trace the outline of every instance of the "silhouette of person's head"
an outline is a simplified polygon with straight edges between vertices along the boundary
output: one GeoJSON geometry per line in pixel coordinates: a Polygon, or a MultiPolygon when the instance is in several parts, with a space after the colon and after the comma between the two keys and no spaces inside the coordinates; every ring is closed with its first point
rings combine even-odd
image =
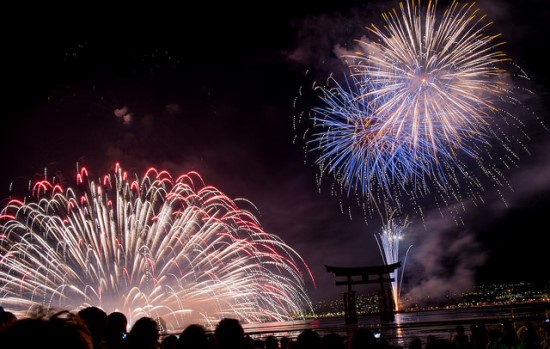
{"type": "Polygon", "coordinates": [[[279,340],[273,335],[269,335],[265,338],[264,343],[265,341],[265,348],[268,349],[278,349],[279,347],[279,340]]]}
{"type": "Polygon", "coordinates": [[[100,348],[105,338],[107,326],[107,315],[105,311],[97,307],[93,306],[90,306],[85,308],[78,311],[78,316],[80,316],[88,327],[91,334],[95,349],[96,348],[100,348]]]}
{"type": "Polygon", "coordinates": [[[544,319],[541,326],[542,327],[542,331],[546,334],[550,335],[550,317],[549,319],[548,317],[544,319]]]}
{"type": "Polygon", "coordinates": [[[422,349],[422,342],[420,337],[416,337],[415,335],[410,341],[408,347],[408,349],[422,349]]]}
{"type": "Polygon", "coordinates": [[[252,339],[251,346],[252,349],[265,349],[265,344],[263,339],[258,338],[256,339],[252,339]]]}
{"type": "Polygon", "coordinates": [[[318,332],[310,329],[306,329],[301,332],[297,337],[296,344],[299,349],[318,349],[321,347],[322,339],[318,332]]]}
{"type": "Polygon", "coordinates": [[[140,348],[141,349],[156,349],[158,345],[159,335],[159,325],[153,318],[149,317],[142,317],[135,322],[132,327],[128,335],[128,342],[132,349],[140,348]]]}
{"type": "Polygon", "coordinates": [[[473,349],[486,349],[488,341],[488,332],[484,323],[476,322],[471,325],[470,328],[471,335],[470,336],[470,342],[473,349]]]}
{"type": "Polygon", "coordinates": [[[160,349],[175,349],[176,347],[176,343],[178,338],[176,335],[172,334],[170,334],[163,338],[160,344],[160,349]]]}
{"type": "Polygon", "coordinates": [[[516,346],[520,344],[520,342],[513,324],[508,320],[504,319],[506,320],[503,320],[500,327],[501,327],[502,337],[502,342],[509,346],[516,346]]]}
{"type": "Polygon", "coordinates": [[[107,346],[111,349],[117,348],[122,346],[126,342],[127,326],[128,324],[126,315],[120,312],[115,311],[108,314],[107,319],[106,338],[107,346]]]}
{"type": "Polygon", "coordinates": [[[345,342],[343,337],[337,333],[328,333],[322,337],[322,348],[325,349],[345,349],[345,342]]]}
{"type": "Polygon", "coordinates": [[[348,349],[364,349],[373,348],[377,346],[376,338],[375,338],[374,334],[370,329],[366,328],[358,328],[353,331],[350,337],[348,343],[348,349]]]}
{"type": "Polygon", "coordinates": [[[0,330],[3,328],[8,326],[13,323],[17,320],[17,318],[14,313],[7,311],[5,311],[3,307],[0,306],[0,330]]]}
{"type": "Polygon", "coordinates": [[[456,346],[449,340],[440,338],[436,338],[431,340],[426,344],[426,349],[456,349],[456,346]]]}
{"type": "Polygon", "coordinates": [[[87,326],[80,317],[67,311],[62,311],[54,314],[38,314],[38,317],[31,317],[18,320],[0,332],[0,342],[3,348],[31,349],[40,348],[73,349],[93,349],[93,345],[91,335],[87,326]]]}
{"type": "Polygon", "coordinates": [[[243,347],[244,339],[244,330],[238,319],[230,318],[221,319],[215,329],[215,337],[219,348],[224,349],[235,349],[243,347]]]}
{"type": "Polygon", "coordinates": [[[283,349],[288,349],[289,344],[290,342],[290,338],[286,336],[282,336],[280,340],[280,348],[283,349]]]}
{"type": "Polygon", "coordinates": [[[533,347],[540,343],[541,340],[537,330],[533,322],[527,320],[517,331],[517,335],[524,347],[533,347]]]}
{"type": "Polygon", "coordinates": [[[469,338],[466,334],[465,331],[465,327],[462,325],[457,325],[455,328],[455,332],[451,339],[452,343],[460,349],[470,349],[471,346],[469,338]]]}
{"type": "Polygon", "coordinates": [[[196,324],[191,324],[186,327],[182,332],[176,342],[176,349],[200,349],[207,348],[209,344],[208,339],[206,333],[206,329],[202,325],[196,324]]]}

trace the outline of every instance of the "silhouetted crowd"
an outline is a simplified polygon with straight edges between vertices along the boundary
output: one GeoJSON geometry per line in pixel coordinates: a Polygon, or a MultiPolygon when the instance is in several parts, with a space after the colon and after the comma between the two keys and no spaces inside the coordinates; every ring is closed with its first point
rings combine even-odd
{"type": "MultiPolygon", "coordinates": [[[[190,324],[179,334],[162,335],[158,321],[150,317],[143,317],[137,320],[128,331],[128,322],[125,314],[118,312],[107,313],[100,308],[91,306],[77,312],[61,311],[54,313],[37,311],[35,315],[19,319],[12,313],[0,307],[0,349],[29,349],[34,348],[79,349],[398,349],[383,338],[377,338],[369,328],[363,327],[356,328],[346,336],[336,333],[323,334],[311,329],[302,330],[296,338],[280,337],[269,335],[263,338],[253,338],[246,334],[239,320],[231,318],[221,319],[213,331],[208,331],[200,324],[190,324]]],[[[463,325],[456,326],[454,333],[448,338],[440,338],[428,335],[424,342],[420,337],[411,338],[407,349],[549,349],[550,324],[547,320],[537,327],[530,320],[517,329],[509,322],[505,321],[497,328],[486,329],[484,324],[472,324],[468,335],[463,325]]]]}

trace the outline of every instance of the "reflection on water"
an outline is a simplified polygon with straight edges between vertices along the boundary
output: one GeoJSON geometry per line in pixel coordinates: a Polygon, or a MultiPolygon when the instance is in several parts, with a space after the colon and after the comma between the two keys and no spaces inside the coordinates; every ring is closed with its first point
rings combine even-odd
{"type": "Polygon", "coordinates": [[[439,338],[449,339],[457,324],[462,324],[470,335],[470,325],[482,323],[489,329],[498,326],[503,319],[509,320],[518,328],[526,321],[532,321],[537,325],[550,315],[550,303],[459,309],[423,311],[396,314],[393,322],[381,323],[378,315],[369,315],[360,317],[357,325],[346,325],[343,318],[328,318],[271,323],[244,325],[245,332],[254,337],[262,338],[270,334],[280,337],[284,336],[294,338],[305,329],[312,329],[317,331],[322,335],[334,332],[346,336],[358,327],[367,327],[382,333],[382,337],[389,341],[393,345],[406,347],[411,338],[417,336],[425,342],[427,336],[433,335],[439,338]]]}

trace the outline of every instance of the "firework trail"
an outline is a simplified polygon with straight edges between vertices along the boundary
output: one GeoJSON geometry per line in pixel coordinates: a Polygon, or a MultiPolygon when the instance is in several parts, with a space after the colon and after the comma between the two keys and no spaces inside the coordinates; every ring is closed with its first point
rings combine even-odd
{"type": "Polygon", "coordinates": [[[525,131],[527,120],[520,120],[516,115],[528,116],[533,115],[521,101],[520,94],[531,92],[512,84],[514,78],[528,79],[523,71],[511,70],[517,68],[499,49],[498,35],[484,35],[490,25],[472,4],[461,6],[454,2],[440,14],[434,1],[422,8],[419,0],[400,3],[400,8],[383,14],[383,30],[372,24],[368,32],[375,38],[358,40],[358,49],[341,57],[345,65],[343,76],[330,77],[324,86],[314,82],[314,89],[322,105],[311,108],[307,118],[310,122],[304,135],[306,153],[314,153],[319,170],[318,183],[329,176],[340,189],[332,191],[335,195],[356,196],[366,212],[380,212],[379,207],[389,201],[401,212],[409,203],[421,217],[428,198],[436,208],[449,207],[450,201],[460,203],[468,197],[477,205],[484,202],[483,196],[488,187],[510,187],[505,173],[518,165],[521,153],[529,154],[526,144],[530,138],[525,131]]]}
{"type": "MultiPolygon", "coordinates": [[[[388,265],[400,262],[399,246],[402,235],[409,223],[407,219],[402,223],[399,223],[394,216],[397,211],[393,211],[382,228],[382,233],[378,233],[375,237],[382,257],[385,264],[388,265]]],[[[401,283],[406,264],[407,255],[412,245],[410,245],[407,249],[402,267],[389,274],[394,281],[391,282],[393,299],[396,309],[399,310],[400,302],[401,283]]]]}
{"type": "Polygon", "coordinates": [[[0,305],[21,316],[34,308],[77,310],[90,305],[98,306],[108,312],[118,310],[128,315],[130,324],[143,315],[165,320],[167,329],[180,329],[190,323],[201,323],[209,326],[223,317],[236,317],[245,323],[291,320],[313,310],[305,289],[305,280],[314,281],[307,266],[300,256],[277,236],[264,232],[253,214],[238,207],[236,202],[214,187],[205,185],[198,173],[190,172],[175,179],[167,172],[149,169],[142,178],[131,179],[117,164],[115,171],[96,181],[88,180],[85,167],[78,173],[76,186],[65,190],[58,184],[42,181],[35,182],[29,202],[11,200],[1,213],[0,258],[0,305]]]}

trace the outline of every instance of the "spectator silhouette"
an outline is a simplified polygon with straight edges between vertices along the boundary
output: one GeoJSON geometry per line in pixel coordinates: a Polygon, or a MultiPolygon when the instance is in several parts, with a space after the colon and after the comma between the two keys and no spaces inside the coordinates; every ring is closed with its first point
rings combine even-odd
{"type": "Polygon", "coordinates": [[[128,335],[128,340],[129,348],[134,349],[158,349],[159,331],[159,327],[157,322],[153,318],[145,316],[137,320],[133,325],[128,335]]]}
{"type": "MultiPolygon", "coordinates": [[[[321,346],[324,349],[346,349],[346,347],[344,339],[340,334],[336,333],[328,333],[322,337],[322,341],[321,346]]],[[[267,346],[266,349],[268,349],[267,346]]]]}
{"type": "Polygon", "coordinates": [[[252,345],[251,348],[254,349],[265,349],[265,344],[263,340],[259,338],[255,339],[253,339],[251,345],[252,345]]]}
{"type": "Polygon", "coordinates": [[[106,345],[108,349],[122,349],[128,347],[127,340],[127,317],[123,313],[114,311],[107,316],[106,335],[106,345]]]}
{"type": "Polygon", "coordinates": [[[501,325],[501,331],[502,335],[501,346],[511,349],[516,349],[520,346],[520,341],[514,328],[513,324],[509,320],[504,320],[501,325]]]}
{"type": "Polygon", "coordinates": [[[31,317],[17,320],[9,326],[0,331],[0,343],[2,348],[32,349],[41,348],[70,349],[93,349],[93,344],[90,332],[83,320],[78,316],[67,311],[62,311],[50,315],[41,313],[36,317],[31,317]]]}
{"type": "Polygon", "coordinates": [[[420,337],[413,337],[410,341],[408,345],[408,349],[422,349],[422,342],[420,337]]]}
{"type": "Polygon", "coordinates": [[[541,345],[543,349],[550,349],[550,318],[547,317],[542,323],[541,328],[541,337],[542,335],[541,345]]]}
{"type": "Polygon", "coordinates": [[[264,343],[265,341],[265,349],[279,349],[279,340],[273,335],[269,335],[265,338],[264,343]]]}
{"type": "Polygon", "coordinates": [[[470,344],[469,337],[466,335],[464,326],[462,325],[458,325],[455,327],[455,331],[451,338],[451,342],[455,345],[456,348],[461,349],[468,349],[470,348],[470,344]]]}
{"type": "Polygon", "coordinates": [[[314,330],[310,329],[306,329],[299,334],[296,339],[296,348],[301,349],[320,349],[321,347],[322,339],[318,332],[314,330]]]}
{"type": "Polygon", "coordinates": [[[348,349],[369,349],[378,347],[376,339],[373,332],[367,328],[356,328],[351,334],[348,343],[348,349]]]}
{"type": "Polygon", "coordinates": [[[90,306],[85,308],[78,311],[78,316],[80,316],[88,327],[92,338],[93,345],[95,349],[106,349],[106,344],[105,340],[107,327],[107,316],[106,312],[99,308],[94,306],[90,306]]]}
{"type": "Polygon", "coordinates": [[[0,306],[0,331],[5,327],[6,327],[13,323],[17,320],[17,318],[14,313],[7,311],[5,311],[3,307],[0,306]]]}
{"type": "Polygon", "coordinates": [[[280,348],[283,349],[289,349],[289,344],[291,340],[286,336],[284,336],[279,339],[280,344],[280,348]]]}
{"type": "Polygon", "coordinates": [[[472,349],[486,349],[488,344],[488,334],[484,323],[475,323],[470,326],[470,345],[472,349]]]}
{"type": "Polygon", "coordinates": [[[455,345],[451,342],[451,340],[439,338],[432,338],[426,345],[426,349],[456,349],[455,345]]]}
{"type": "Polygon", "coordinates": [[[502,331],[499,329],[495,328],[490,330],[487,333],[487,349],[506,349],[506,348],[502,342],[502,331]]]}
{"type": "Polygon", "coordinates": [[[175,349],[176,347],[176,343],[178,338],[176,335],[172,334],[165,336],[162,340],[160,344],[160,349],[175,349]]]}
{"type": "Polygon", "coordinates": [[[526,321],[523,326],[518,329],[517,334],[520,342],[519,349],[542,349],[541,339],[537,332],[537,330],[532,322],[526,321]]]}
{"type": "Polygon", "coordinates": [[[254,340],[250,335],[246,334],[245,334],[243,342],[243,347],[246,349],[252,349],[254,344],[254,340]]]}
{"type": "Polygon", "coordinates": [[[176,342],[176,349],[205,349],[209,347],[209,343],[205,328],[201,325],[197,324],[191,324],[186,327],[181,333],[179,337],[176,342]]]}
{"type": "Polygon", "coordinates": [[[214,333],[216,341],[218,348],[223,349],[238,349],[244,347],[244,330],[238,319],[229,318],[225,318],[220,320],[215,329],[214,333]]]}

